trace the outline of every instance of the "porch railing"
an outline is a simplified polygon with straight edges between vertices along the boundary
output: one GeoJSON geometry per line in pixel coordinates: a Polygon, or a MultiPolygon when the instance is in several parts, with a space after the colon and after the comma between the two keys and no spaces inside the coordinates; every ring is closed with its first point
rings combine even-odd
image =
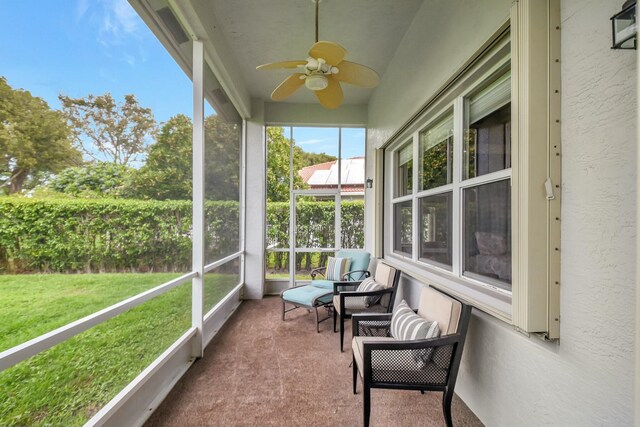
{"type": "MultiPolygon", "coordinates": [[[[241,286],[243,286],[241,273],[239,283],[209,311],[202,318],[203,330],[199,332],[197,327],[192,326],[105,406],[87,422],[87,426],[93,426],[110,424],[117,425],[118,421],[109,420],[135,395],[141,391],[149,380],[160,373],[172,358],[181,352],[188,355],[189,362],[186,367],[183,363],[178,374],[174,371],[170,382],[172,386],[196,358],[191,356],[193,340],[199,337],[202,341],[200,345],[204,347],[208,344],[227,318],[239,306],[241,286]]],[[[62,343],[91,328],[107,321],[122,313],[164,294],[173,289],[198,277],[198,272],[189,272],[179,277],[77,320],[0,353],[0,372],[9,368],[58,344],[62,343]]],[[[243,264],[244,251],[239,251],[205,266],[203,271],[207,273],[237,259],[243,264]]],[[[170,386],[163,391],[153,390],[153,393],[145,392],[146,398],[156,401],[164,397],[169,390],[170,386]]]]}

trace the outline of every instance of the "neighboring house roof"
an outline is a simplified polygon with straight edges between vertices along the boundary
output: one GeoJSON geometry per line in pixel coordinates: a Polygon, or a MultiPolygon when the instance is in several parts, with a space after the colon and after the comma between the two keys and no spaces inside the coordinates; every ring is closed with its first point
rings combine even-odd
{"type": "MultiPolygon", "coordinates": [[[[309,166],[301,169],[298,173],[306,184],[313,188],[328,188],[337,187],[338,183],[338,170],[337,161],[332,161],[309,166]]],[[[342,159],[341,166],[341,170],[342,192],[363,192],[365,183],[365,157],[353,157],[355,158],[342,159]]]]}

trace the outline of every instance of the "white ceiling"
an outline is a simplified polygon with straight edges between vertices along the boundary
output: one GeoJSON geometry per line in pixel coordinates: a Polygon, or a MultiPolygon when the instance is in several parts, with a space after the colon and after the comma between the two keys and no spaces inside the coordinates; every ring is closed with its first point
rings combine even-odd
{"type": "MultiPolygon", "coordinates": [[[[293,70],[255,70],[256,66],[265,63],[296,59],[306,59],[308,50],[314,44],[315,20],[315,6],[312,0],[206,0],[236,61],[251,97],[269,99],[271,91],[293,70]]],[[[382,77],[396,49],[424,0],[322,0],[320,4],[319,23],[319,40],[327,40],[339,43],[348,50],[346,59],[371,67],[382,77]]],[[[366,104],[373,90],[343,84],[346,104],[366,104]]],[[[286,102],[311,103],[316,102],[312,92],[302,87],[286,102]]]]}

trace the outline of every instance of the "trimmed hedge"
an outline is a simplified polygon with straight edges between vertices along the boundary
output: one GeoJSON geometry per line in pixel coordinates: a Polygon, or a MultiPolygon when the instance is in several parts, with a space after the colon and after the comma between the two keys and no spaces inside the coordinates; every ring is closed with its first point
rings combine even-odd
{"type": "MultiPolygon", "coordinates": [[[[324,248],[336,246],[334,241],[335,205],[333,201],[302,201],[296,204],[297,214],[297,247],[324,248]]],[[[354,201],[342,201],[341,208],[341,248],[364,248],[364,200],[358,200],[354,201]]],[[[289,248],[289,224],[290,206],[288,202],[273,202],[267,204],[267,245],[282,248],[289,248]]],[[[296,255],[296,269],[301,270],[309,270],[326,264],[326,260],[329,254],[322,252],[318,258],[314,253],[301,253],[296,255]]],[[[288,271],[288,253],[278,252],[269,252],[267,258],[267,267],[279,271],[288,271]]]]}
{"type": "MultiPolygon", "coordinates": [[[[187,201],[78,200],[40,200],[5,198],[0,200],[0,271],[9,273],[42,272],[66,272],[177,271],[191,271],[191,203],[187,201]]],[[[209,225],[206,238],[206,260],[214,260],[238,250],[238,202],[208,202],[205,207],[209,225]]]]}
{"type": "MultiPolygon", "coordinates": [[[[8,273],[64,272],[191,271],[191,201],[150,201],[107,199],[36,199],[0,198],[0,272],[8,273]]],[[[239,247],[239,235],[238,230],[239,206],[237,201],[208,201],[205,205],[206,219],[205,258],[208,263],[237,251],[239,247]]],[[[332,247],[334,202],[303,202],[298,204],[299,244],[317,247],[332,247]]],[[[342,247],[362,247],[364,242],[364,201],[344,201],[342,205],[342,247]]],[[[282,248],[289,245],[289,203],[267,203],[268,242],[282,248]]],[[[302,256],[297,265],[310,263],[302,256]]]]}

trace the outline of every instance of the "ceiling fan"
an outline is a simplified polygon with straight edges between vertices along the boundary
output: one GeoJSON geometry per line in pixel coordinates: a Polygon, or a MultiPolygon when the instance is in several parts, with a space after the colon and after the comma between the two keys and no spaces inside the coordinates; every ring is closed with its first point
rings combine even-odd
{"type": "Polygon", "coordinates": [[[325,108],[332,109],[339,107],[343,101],[343,94],[340,82],[367,88],[372,88],[378,85],[379,77],[375,71],[363,65],[344,60],[347,50],[337,43],[326,41],[318,41],[318,17],[319,3],[323,0],[312,0],[315,4],[315,43],[308,52],[309,57],[305,60],[294,60],[263,64],[256,68],[262,70],[281,69],[298,69],[298,71],[285,79],[271,94],[271,98],[276,101],[284,100],[292,94],[303,85],[314,92],[320,104],[325,108]]]}

